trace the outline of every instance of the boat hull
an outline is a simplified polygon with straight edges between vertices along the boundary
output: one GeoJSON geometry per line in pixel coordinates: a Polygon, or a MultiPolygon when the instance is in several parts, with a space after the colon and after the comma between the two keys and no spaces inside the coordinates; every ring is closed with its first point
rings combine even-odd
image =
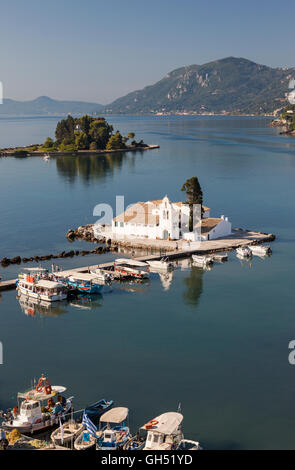
{"type": "Polygon", "coordinates": [[[53,302],[66,300],[68,295],[67,293],[63,293],[56,295],[49,296],[45,294],[37,293],[33,292],[28,289],[25,288],[18,285],[17,289],[20,295],[27,297],[29,297],[38,301],[53,302]]]}

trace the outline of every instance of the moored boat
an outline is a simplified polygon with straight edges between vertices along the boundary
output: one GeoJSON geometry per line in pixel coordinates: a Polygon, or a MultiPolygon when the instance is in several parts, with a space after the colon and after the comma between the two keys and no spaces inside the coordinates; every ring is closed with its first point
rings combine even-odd
{"type": "Polygon", "coordinates": [[[269,254],[271,254],[271,249],[269,245],[250,245],[249,248],[250,249],[252,254],[254,255],[261,256],[265,256],[269,254]]]}
{"type": "Polygon", "coordinates": [[[102,399],[95,403],[85,408],[84,412],[86,413],[88,417],[92,420],[98,419],[100,416],[113,407],[115,401],[111,400],[107,401],[108,400],[102,399]]]}
{"type": "Polygon", "coordinates": [[[252,256],[252,252],[248,246],[237,247],[236,252],[237,256],[241,257],[242,258],[248,258],[252,256]]]}
{"type": "Polygon", "coordinates": [[[192,259],[194,263],[200,266],[205,267],[209,266],[213,264],[213,260],[211,256],[205,255],[192,255],[192,259]]]}
{"type": "Polygon", "coordinates": [[[37,384],[34,388],[22,393],[18,393],[18,405],[10,411],[3,415],[4,419],[2,425],[5,430],[11,430],[16,429],[23,434],[31,434],[51,428],[59,423],[60,419],[64,419],[67,414],[72,410],[72,397],[65,399],[62,395],[67,389],[61,386],[51,385],[49,379],[42,374],[37,384]],[[58,402],[53,402],[56,395],[58,398],[58,402]],[[44,405],[47,400],[47,406],[44,405]]]}
{"type": "Polygon", "coordinates": [[[68,285],[73,288],[81,292],[88,294],[96,294],[101,293],[103,288],[103,284],[99,283],[95,276],[92,274],[77,273],[72,275],[68,278],[68,285]]]}
{"type": "Polygon", "coordinates": [[[123,447],[129,438],[130,434],[129,427],[127,423],[129,410],[124,407],[115,407],[103,414],[100,419],[100,428],[98,433],[98,437],[96,447],[97,450],[117,450],[123,447]]]}
{"type": "Polygon", "coordinates": [[[139,279],[147,279],[149,278],[149,274],[146,270],[142,269],[137,269],[140,267],[147,267],[147,264],[145,263],[130,259],[116,259],[114,263],[114,271],[118,273],[123,275],[125,277],[131,277],[139,279]]]}
{"type": "Polygon", "coordinates": [[[89,433],[89,432],[85,430],[80,433],[78,437],[76,437],[74,444],[74,448],[79,451],[84,450],[89,450],[95,447],[96,443],[96,437],[90,434],[89,433]]]}
{"type": "Polygon", "coordinates": [[[183,415],[178,412],[168,412],[161,415],[150,421],[140,429],[148,431],[146,441],[143,450],[175,450],[184,438],[182,428],[183,415]]]}
{"type": "Polygon", "coordinates": [[[90,271],[91,275],[92,273],[93,275],[98,282],[105,284],[109,284],[112,282],[113,278],[111,272],[108,272],[100,268],[96,268],[94,271],[90,271]]]}
{"type": "Polygon", "coordinates": [[[198,441],[194,441],[186,439],[182,439],[184,440],[181,440],[177,448],[177,450],[189,451],[196,450],[202,450],[202,449],[198,441]]]}
{"type": "Polygon", "coordinates": [[[166,256],[166,258],[162,258],[161,260],[153,260],[147,261],[147,262],[151,268],[156,270],[165,271],[172,270],[174,267],[173,263],[169,262],[169,260],[166,256]]]}
{"type": "Polygon", "coordinates": [[[71,419],[64,423],[54,431],[52,432],[51,437],[52,442],[56,445],[63,445],[67,446],[71,443],[74,447],[74,442],[77,438],[83,431],[84,427],[82,423],[78,423],[71,419]]]}

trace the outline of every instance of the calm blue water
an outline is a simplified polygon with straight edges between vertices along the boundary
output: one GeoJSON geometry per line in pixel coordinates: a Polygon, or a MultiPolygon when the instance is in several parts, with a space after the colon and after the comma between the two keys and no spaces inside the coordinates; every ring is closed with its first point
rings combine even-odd
{"type": "MultiPolygon", "coordinates": [[[[204,447],[213,449],[294,448],[293,430],[295,419],[293,393],[295,382],[295,367],[288,363],[288,342],[295,338],[294,281],[294,219],[295,139],[279,136],[277,131],[267,126],[268,120],[252,118],[130,117],[109,117],[109,121],[123,133],[134,131],[138,139],[160,144],[160,150],[108,156],[60,157],[47,163],[36,157],[22,159],[0,158],[0,259],[4,256],[47,254],[87,246],[86,242],[70,244],[64,236],[68,228],[95,221],[92,208],[102,201],[114,205],[116,195],[124,195],[126,203],[161,198],[167,193],[172,200],[182,199],[181,186],[188,177],[197,175],[203,188],[205,204],[211,207],[212,216],[228,215],[236,227],[272,232],[277,235],[272,258],[241,264],[232,253],[228,262],[204,273],[185,262],[175,270],[173,278],[168,282],[153,274],[149,284],[114,286],[112,291],[81,305],[62,304],[48,311],[20,305],[14,291],[3,293],[0,305],[0,339],[4,347],[4,365],[0,365],[0,407],[12,405],[17,392],[43,371],[49,374],[54,383],[64,384],[76,398],[76,409],[104,396],[130,408],[132,430],[162,412],[175,409],[181,401],[184,415],[185,437],[200,440],[204,447]]],[[[53,134],[58,117],[57,118],[0,119],[0,147],[36,143],[53,134]]],[[[63,260],[64,267],[102,262],[114,256],[110,254],[63,260]]],[[[12,278],[20,268],[12,266],[0,271],[3,278],[12,278]]]]}

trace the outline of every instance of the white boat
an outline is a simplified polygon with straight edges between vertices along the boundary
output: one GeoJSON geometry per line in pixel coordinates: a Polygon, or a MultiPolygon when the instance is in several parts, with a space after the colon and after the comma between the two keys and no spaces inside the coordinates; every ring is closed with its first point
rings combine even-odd
{"type": "Polygon", "coordinates": [[[181,440],[177,448],[177,450],[189,451],[194,450],[202,450],[202,449],[198,441],[194,441],[186,439],[182,439],[184,440],[181,440]]]}
{"type": "Polygon", "coordinates": [[[169,259],[167,258],[163,258],[160,260],[155,260],[147,261],[147,262],[151,268],[157,270],[161,271],[165,271],[172,270],[174,267],[173,263],[169,262],[169,259]]]}
{"type": "Polygon", "coordinates": [[[137,268],[141,267],[147,267],[147,264],[145,263],[130,259],[116,259],[114,263],[114,271],[120,274],[125,277],[133,277],[139,279],[147,279],[149,278],[149,274],[146,270],[140,269],[137,268]]]}
{"type": "Polygon", "coordinates": [[[247,258],[251,257],[252,256],[252,252],[248,246],[242,246],[244,247],[239,247],[236,249],[236,253],[238,257],[247,258]]]}
{"type": "Polygon", "coordinates": [[[194,263],[200,266],[205,267],[212,265],[213,263],[212,257],[207,255],[192,255],[192,259],[194,263]]]}
{"type": "Polygon", "coordinates": [[[109,284],[112,282],[113,278],[111,272],[107,272],[107,271],[100,268],[96,268],[94,271],[90,271],[90,273],[94,275],[95,277],[100,283],[109,284]]]}
{"type": "Polygon", "coordinates": [[[111,409],[102,415],[100,419],[100,428],[97,434],[98,437],[96,447],[97,450],[118,450],[123,447],[130,437],[129,425],[127,424],[129,409],[124,407],[116,407],[111,409]]]}
{"type": "Polygon", "coordinates": [[[47,152],[47,154],[45,153],[43,157],[44,162],[45,161],[49,161],[51,157],[50,156],[47,152]]]}
{"type": "Polygon", "coordinates": [[[148,431],[146,441],[143,450],[164,450],[164,451],[177,449],[180,443],[184,438],[182,428],[183,415],[178,412],[168,412],[159,416],[145,424],[141,429],[148,431]]]}
{"type": "Polygon", "coordinates": [[[25,296],[31,297],[40,301],[53,302],[58,301],[62,301],[67,299],[68,293],[68,288],[62,283],[44,279],[39,279],[33,276],[28,275],[21,279],[17,280],[17,289],[19,294],[25,296]]]}
{"type": "Polygon", "coordinates": [[[59,428],[52,432],[51,437],[52,442],[56,445],[66,445],[73,444],[74,446],[74,441],[83,433],[84,427],[82,423],[77,423],[72,419],[62,424],[59,428]]]}
{"type": "Polygon", "coordinates": [[[271,249],[269,245],[251,245],[249,247],[253,255],[261,256],[265,256],[271,253],[271,249]]]}
{"type": "Polygon", "coordinates": [[[59,402],[54,403],[54,398],[59,395],[63,394],[67,389],[62,386],[52,386],[47,378],[42,374],[36,387],[23,393],[18,393],[18,406],[14,408],[12,412],[3,415],[5,420],[1,426],[8,431],[16,429],[23,434],[31,434],[48,429],[59,424],[60,419],[64,419],[67,414],[72,410],[72,396],[66,400],[62,397],[65,403],[63,404],[59,402]],[[48,406],[43,406],[46,400],[48,406]]]}

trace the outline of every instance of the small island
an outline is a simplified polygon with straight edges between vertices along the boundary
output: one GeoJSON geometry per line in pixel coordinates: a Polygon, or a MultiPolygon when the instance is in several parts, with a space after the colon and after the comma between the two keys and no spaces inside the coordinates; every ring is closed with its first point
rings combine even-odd
{"type": "Polygon", "coordinates": [[[271,126],[274,127],[282,127],[283,129],[281,133],[282,134],[286,134],[295,136],[295,104],[289,104],[289,105],[283,108],[280,112],[279,116],[275,119],[271,121],[271,126]]]}
{"type": "Polygon", "coordinates": [[[51,137],[47,137],[44,143],[40,144],[20,147],[0,149],[0,154],[4,156],[17,156],[22,157],[30,155],[42,155],[44,152],[52,155],[57,154],[72,154],[77,152],[100,153],[139,150],[158,148],[158,145],[146,145],[143,140],[135,141],[135,132],[129,132],[127,136],[123,136],[118,130],[115,133],[112,125],[108,123],[104,117],[93,117],[86,115],[79,118],[74,118],[70,115],[65,119],[61,120],[57,124],[55,132],[55,141],[51,137]]]}

